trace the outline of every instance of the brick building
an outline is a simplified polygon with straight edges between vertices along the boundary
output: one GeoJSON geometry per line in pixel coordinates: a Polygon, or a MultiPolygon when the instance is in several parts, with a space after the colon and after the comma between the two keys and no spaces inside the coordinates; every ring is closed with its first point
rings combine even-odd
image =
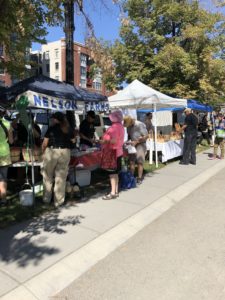
{"type": "MultiPolygon", "coordinates": [[[[33,66],[32,69],[27,72],[27,76],[30,76],[42,74],[51,78],[61,81],[66,81],[66,65],[65,67],[66,59],[66,47],[65,38],[60,39],[60,40],[43,45],[39,51],[31,51],[30,54],[31,65],[33,66]]],[[[106,95],[107,93],[106,89],[102,81],[102,74],[99,68],[93,78],[90,77],[90,67],[92,62],[89,55],[89,49],[82,44],[75,42],[74,45],[74,84],[92,91],[98,92],[106,95]]],[[[6,70],[0,69],[0,86],[11,86],[15,82],[19,80],[13,80],[11,76],[4,71],[6,70]]],[[[5,59],[4,52],[4,47],[0,43],[0,59],[5,59]]]]}
{"type": "MultiPolygon", "coordinates": [[[[37,52],[32,52],[33,60],[36,54],[36,64],[38,60],[39,69],[38,73],[60,81],[66,81],[66,46],[65,39],[63,38],[57,41],[42,45],[41,51],[37,52]]],[[[90,78],[90,66],[92,62],[90,58],[88,48],[83,45],[79,43],[75,42],[74,45],[74,84],[81,87],[86,88],[90,90],[104,94],[106,94],[106,89],[102,81],[101,71],[99,69],[95,74],[94,78],[90,78]]]]}

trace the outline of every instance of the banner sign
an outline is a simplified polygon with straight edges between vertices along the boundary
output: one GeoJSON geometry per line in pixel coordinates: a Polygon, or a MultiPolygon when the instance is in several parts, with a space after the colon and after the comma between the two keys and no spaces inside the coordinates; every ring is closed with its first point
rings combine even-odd
{"type": "Polygon", "coordinates": [[[74,100],[68,100],[62,99],[55,97],[49,96],[44,94],[38,93],[32,91],[28,91],[24,93],[18,96],[17,95],[16,101],[23,95],[27,97],[29,102],[29,107],[47,109],[51,110],[64,111],[69,110],[73,111],[77,109],[76,101],[74,100]]]}
{"type": "Polygon", "coordinates": [[[109,110],[109,103],[107,102],[84,102],[78,101],[77,103],[78,109],[88,111],[93,110],[91,111],[100,112],[108,112],[109,110]]]}

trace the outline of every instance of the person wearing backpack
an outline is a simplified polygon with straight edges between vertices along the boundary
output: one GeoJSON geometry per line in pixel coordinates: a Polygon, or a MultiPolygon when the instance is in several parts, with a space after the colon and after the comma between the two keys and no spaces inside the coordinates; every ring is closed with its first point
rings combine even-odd
{"type": "Polygon", "coordinates": [[[223,114],[218,114],[217,118],[215,120],[215,134],[214,149],[213,156],[209,159],[216,159],[216,158],[220,159],[224,159],[224,147],[225,129],[225,122],[223,114]],[[217,156],[218,148],[220,148],[221,155],[219,156],[217,156]]]}
{"type": "Polygon", "coordinates": [[[7,203],[6,199],[7,189],[7,182],[8,168],[11,163],[10,151],[9,142],[11,145],[13,141],[13,137],[12,130],[10,124],[7,120],[4,119],[4,115],[5,113],[4,111],[0,111],[0,205],[6,205],[7,203]]]}

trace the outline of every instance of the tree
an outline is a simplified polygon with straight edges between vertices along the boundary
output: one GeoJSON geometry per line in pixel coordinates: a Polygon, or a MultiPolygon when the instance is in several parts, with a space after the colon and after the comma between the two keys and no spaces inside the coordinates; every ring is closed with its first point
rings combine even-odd
{"type": "Polygon", "coordinates": [[[5,59],[0,58],[0,68],[6,68],[8,72],[17,76],[18,76],[24,73],[27,60],[26,53],[27,49],[31,47],[31,43],[34,42],[45,43],[45,36],[47,33],[45,25],[54,25],[62,20],[62,14],[60,6],[60,1],[43,0],[41,1],[34,0],[30,1],[26,0],[0,0],[0,40],[5,49],[5,59]]]}
{"type": "Polygon", "coordinates": [[[137,78],[143,82],[163,92],[177,97],[192,98],[207,102],[211,102],[216,101],[224,96],[225,89],[224,85],[225,75],[224,49],[225,41],[224,31],[225,25],[225,18],[221,14],[208,12],[199,6],[199,1],[173,0],[164,1],[162,0],[127,0],[124,5],[124,9],[128,17],[123,20],[120,33],[121,39],[116,42],[113,48],[113,58],[116,64],[116,72],[117,76],[120,80],[130,82],[137,78]]]}
{"type": "MultiPolygon", "coordinates": [[[[0,43],[4,45],[5,51],[4,59],[0,56],[0,68],[7,69],[7,72],[18,77],[24,77],[25,65],[29,63],[25,54],[27,49],[31,47],[32,42],[45,43],[45,37],[47,33],[47,26],[63,25],[64,19],[64,4],[67,0],[9,0],[0,0],[0,43]]],[[[74,4],[77,10],[82,13],[93,36],[93,27],[91,22],[83,9],[83,0],[74,0],[74,4]]],[[[116,3],[120,0],[111,0],[116,3]]],[[[103,3],[104,5],[104,0],[97,0],[103,3]]]]}

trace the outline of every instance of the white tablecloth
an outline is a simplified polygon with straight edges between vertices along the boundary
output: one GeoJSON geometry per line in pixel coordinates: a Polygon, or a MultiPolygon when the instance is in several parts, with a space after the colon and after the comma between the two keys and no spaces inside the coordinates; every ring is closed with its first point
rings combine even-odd
{"type": "MultiPolygon", "coordinates": [[[[162,162],[165,162],[176,157],[178,157],[182,155],[183,151],[184,140],[182,139],[180,140],[170,141],[162,143],[157,143],[157,152],[161,151],[162,153],[162,162]]],[[[151,164],[152,162],[152,154],[155,149],[154,141],[153,140],[149,140],[146,142],[147,148],[148,151],[149,149],[149,160],[151,164]]]]}

